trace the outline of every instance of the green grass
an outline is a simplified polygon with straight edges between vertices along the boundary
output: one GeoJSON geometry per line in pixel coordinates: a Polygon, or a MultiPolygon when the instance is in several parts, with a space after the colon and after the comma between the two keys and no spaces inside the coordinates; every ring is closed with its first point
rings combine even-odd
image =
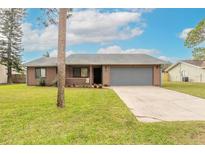
{"type": "Polygon", "coordinates": [[[205,144],[205,122],[172,122],[150,123],[139,123],[133,115],[115,93],[109,89],[82,89],[78,88],[74,89],[68,88],[65,92],[66,107],[63,109],[56,109],[56,95],[57,89],[53,87],[28,87],[25,85],[2,85],[0,88],[0,144],[205,144]]]}
{"type": "Polygon", "coordinates": [[[204,98],[205,98],[205,84],[203,83],[198,83],[182,82],[165,82],[164,84],[163,82],[163,87],[168,89],[173,90],[184,93],[199,97],[204,98]]]}

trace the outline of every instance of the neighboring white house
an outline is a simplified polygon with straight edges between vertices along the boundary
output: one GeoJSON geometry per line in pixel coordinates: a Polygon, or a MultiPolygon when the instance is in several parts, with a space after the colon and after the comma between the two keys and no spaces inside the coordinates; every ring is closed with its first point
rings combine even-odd
{"type": "MultiPolygon", "coordinates": [[[[14,70],[12,70],[12,79],[14,83],[24,83],[25,81],[25,73],[24,73],[25,71],[21,73],[17,72],[14,70]]],[[[0,84],[6,84],[7,82],[7,69],[4,65],[0,65],[0,84]]]]}
{"type": "Polygon", "coordinates": [[[0,84],[8,83],[7,82],[7,70],[5,66],[4,65],[0,65],[0,84]]]}
{"type": "Polygon", "coordinates": [[[184,60],[172,65],[165,70],[165,72],[167,72],[169,76],[169,81],[183,81],[183,78],[187,78],[189,82],[205,82],[205,61],[201,60],[184,60]]]}

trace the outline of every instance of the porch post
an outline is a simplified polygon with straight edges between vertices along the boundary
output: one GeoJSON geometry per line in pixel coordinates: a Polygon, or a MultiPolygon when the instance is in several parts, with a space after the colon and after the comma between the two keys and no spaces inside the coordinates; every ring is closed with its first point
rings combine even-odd
{"type": "Polygon", "coordinates": [[[89,76],[90,78],[90,85],[94,84],[93,83],[93,68],[91,64],[90,66],[90,70],[89,68],[90,72],[89,70],[90,74],[89,76]]]}
{"type": "Polygon", "coordinates": [[[68,82],[67,78],[69,78],[69,68],[66,64],[66,68],[65,79],[66,86],[68,86],[68,82]]]}

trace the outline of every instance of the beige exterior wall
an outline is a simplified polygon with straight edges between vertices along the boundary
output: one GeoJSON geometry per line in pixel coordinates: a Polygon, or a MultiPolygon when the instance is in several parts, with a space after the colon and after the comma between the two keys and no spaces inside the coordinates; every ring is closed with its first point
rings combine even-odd
{"type": "MultiPolygon", "coordinates": [[[[46,68],[46,77],[45,82],[46,80],[46,85],[51,86],[49,85],[53,84],[54,80],[58,79],[57,78],[56,67],[44,67],[42,68],[46,68]]],[[[35,67],[28,67],[27,70],[27,85],[33,86],[35,85],[39,85],[39,81],[40,80],[36,79],[35,74],[35,67]]]]}
{"type": "Polygon", "coordinates": [[[7,70],[5,66],[4,65],[0,65],[0,84],[4,84],[7,83],[7,70]]]}
{"type": "Polygon", "coordinates": [[[184,75],[188,77],[189,77],[189,81],[192,82],[205,82],[205,70],[201,68],[188,64],[184,63],[179,63],[178,65],[173,68],[168,72],[169,74],[169,80],[172,81],[182,81],[182,72],[184,72],[184,75]]]}

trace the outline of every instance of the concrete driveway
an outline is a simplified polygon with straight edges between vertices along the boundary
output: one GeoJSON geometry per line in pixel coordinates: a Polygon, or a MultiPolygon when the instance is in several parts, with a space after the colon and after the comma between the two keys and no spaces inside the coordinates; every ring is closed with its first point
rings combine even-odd
{"type": "Polygon", "coordinates": [[[178,121],[199,120],[205,120],[205,99],[203,99],[189,95],[158,87],[146,86],[126,86],[120,87],[122,86],[118,87],[111,87],[119,96],[133,113],[139,121],[146,122],[170,121],[178,121]]]}

